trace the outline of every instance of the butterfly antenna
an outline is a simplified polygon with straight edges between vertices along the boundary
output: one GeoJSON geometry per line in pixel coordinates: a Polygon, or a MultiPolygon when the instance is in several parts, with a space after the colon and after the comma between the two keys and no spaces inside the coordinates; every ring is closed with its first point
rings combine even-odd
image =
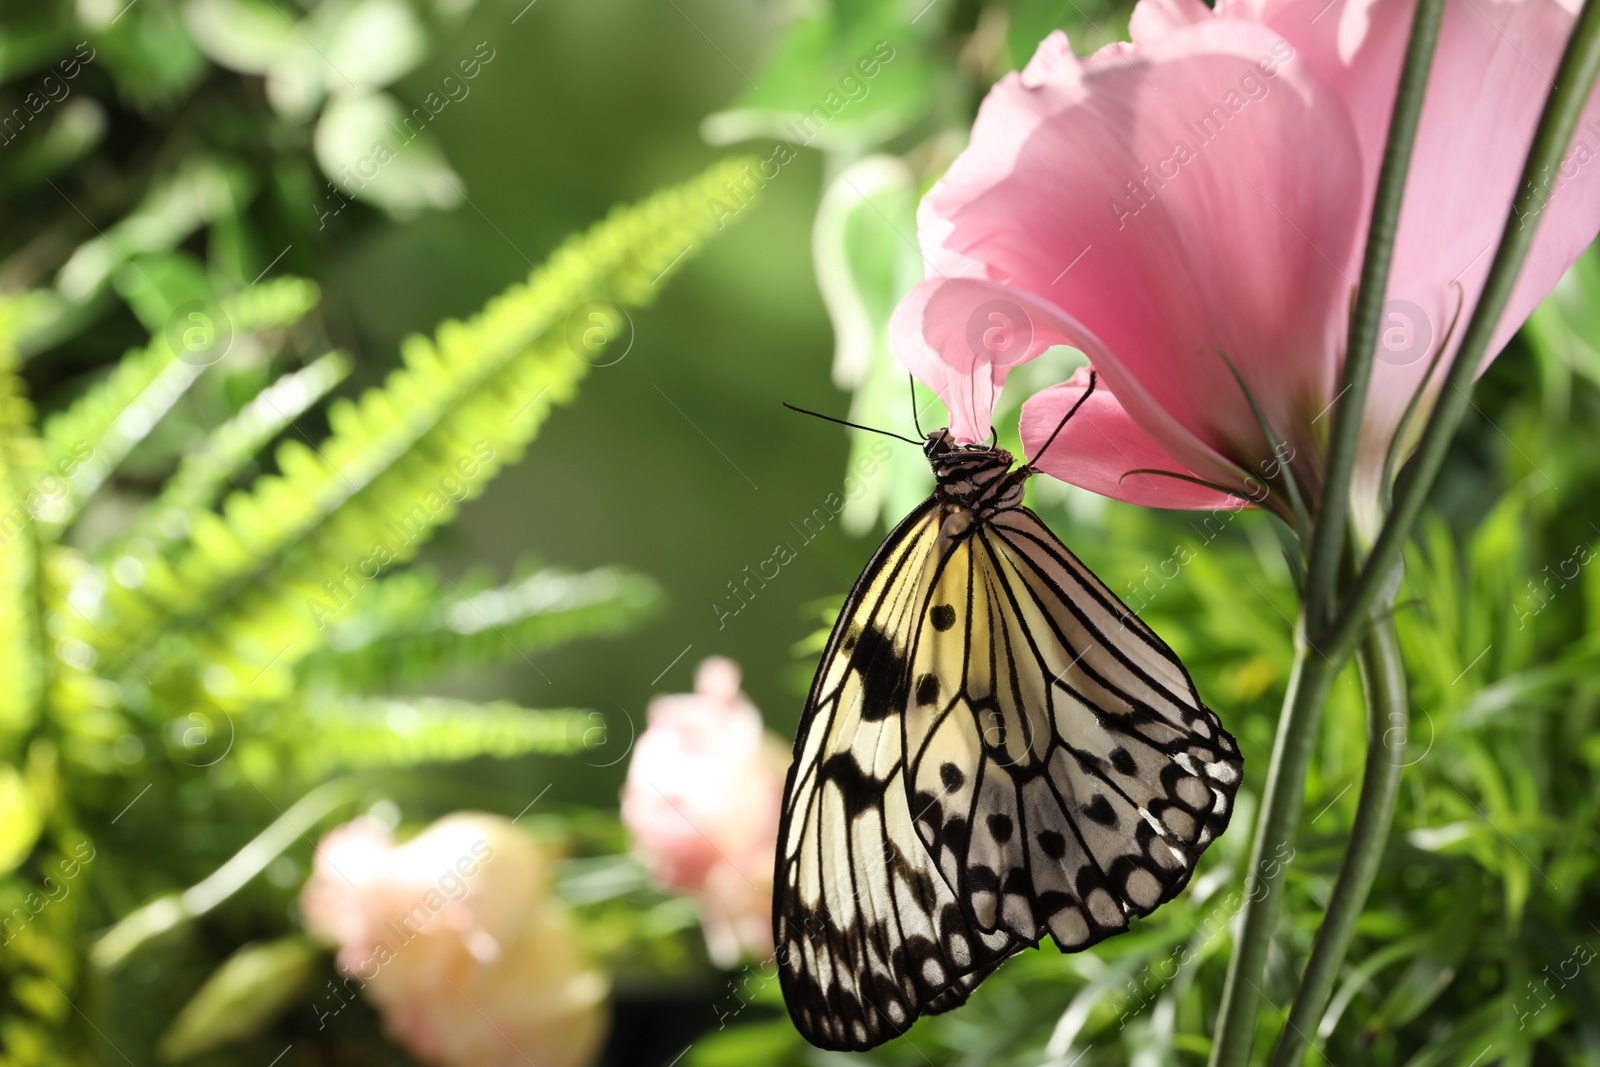
{"type": "Polygon", "coordinates": [[[924,438],[927,436],[921,430],[920,425],[915,388],[915,378],[913,374],[908,373],[908,383],[910,387],[914,427],[916,428],[917,433],[920,438],[924,438]]]}
{"type": "Polygon", "coordinates": [[[856,429],[892,437],[921,448],[923,443],[889,431],[863,425],[830,416],[806,409],[784,402],[783,406],[792,411],[856,429]]]}
{"type": "Polygon", "coordinates": [[[1036,458],[1041,458],[1046,454],[1056,438],[1069,421],[1079,410],[1093,392],[1097,383],[1097,372],[1091,371],[1087,388],[1062,419],[1050,436],[1043,447],[1036,453],[1036,458]]]}

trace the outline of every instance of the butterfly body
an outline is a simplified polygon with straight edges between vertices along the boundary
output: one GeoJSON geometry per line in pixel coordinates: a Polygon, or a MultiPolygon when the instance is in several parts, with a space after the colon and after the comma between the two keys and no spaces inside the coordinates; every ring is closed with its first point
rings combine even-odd
{"type": "Polygon", "coordinates": [[[928,435],[923,448],[937,479],[934,492],[889,535],[852,590],[829,639],[805,708],[787,785],[774,882],[774,931],[781,984],[795,1025],[814,1045],[863,1050],[902,1033],[919,1015],[953,1008],[1006,957],[1051,935],[1063,950],[1078,950],[1126,929],[1129,916],[1147,914],[1186,885],[1199,854],[1225,826],[1240,777],[1239,752],[1169,649],[1078,561],[1022,502],[1029,468],[998,447],[958,444],[943,429],[928,435]]]}

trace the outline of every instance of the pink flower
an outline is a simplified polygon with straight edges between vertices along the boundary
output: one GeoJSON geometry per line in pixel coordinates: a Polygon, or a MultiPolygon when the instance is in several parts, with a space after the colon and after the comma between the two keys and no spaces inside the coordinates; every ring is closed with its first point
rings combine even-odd
{"type": "MultiPolygon", "coordinates": [[[[1134,503],[1191,508],[1237,507],[1265,496],[1261,483],[1277,474],[1274,456],[1221,352],[1238,368],[1279,439],[1301,487],[1315,500],[1370,210],[1413,6],[1402,0],[1220,0],[1214,13],[1197,0],[1141,0],[1131,21],[1132,43],[1114,43],[1080,61],[1059,32],[1045,40],[1025,70],[1002,78],[979,110],[969,146],[922,203],[918,225],[929,276],[899,306],[890,329],[900,359],[944,398],[958,439],[984,438],[1006,370],[1056,343],[1079,347],[1099,374],[1097,392],[1042,458],[1035,454],[1088,383],[1085,373],[1034,395],[1024,406],[1020,430],[1034,465],[1063,480],[1134,503]],[[1150,467],[1225,487],[1225,493],[1169,476],[1128,473],[1150,467]]],[[[1452,352],[1481,289],[1577,5],[1573,0],[1473,0],[1447,4],[1404,201],[1352,498],[1365,529],[1373,527],[1385,454],[1405,408],[1459,310],[1452,352]]],[[[1544,192],[1537,240],[1490,350],[1496,354],[1600,228],[1600,106],[1593,100],[1563,166],[1544,192]]],[[[1408,430],[1420,430],[1431,395],[1408,430]]]]}
{"type": "MultiPolygon", "coordinates": [[[[337,947],[337,966],[382,1015],[387,1032],[419,1061],[441,1067],[517,1067],[532,1061],[543,1067],[579,1067],[593,1060],[605,1031],[608,981],[587,963],[564,910],[549,894],[550,860],[532,839],[499,816],[464,813],[443,818],[398,847],[385,826],[363,816],[327,834],[318,847],[313,872],[301,894],[301,908],[309,934],[337,947]]],[[[337,990],[319,1000],[318,1014],[326,1027],[343,1002],[337,990]]]]}
{"type": "Polygon", "coordinates": [[[695,694],[656,696],[649,706],[647,728],[638,739],[622,794],[622,818],[654,879],[662,885],[694,895],[699,902],[709,955],[720,966],[731,966],[744,954],[765,955],[772,951],[770,909],[778,825],[789,753],[781,740],[764,729],[759,712],[740,691],[740,670],[731,660],[710,657],[699,665],[695,694]]]}

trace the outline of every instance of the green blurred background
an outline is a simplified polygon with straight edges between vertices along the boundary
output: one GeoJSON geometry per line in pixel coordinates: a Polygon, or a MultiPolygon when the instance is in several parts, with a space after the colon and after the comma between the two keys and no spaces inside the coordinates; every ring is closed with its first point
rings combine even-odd
{"type": "MultiPolygon", "coordinates": [[[[881,38],[899,50],[871,91],[790,163],[644,307],[630,307],[633,343],[620,361],[593,369],[517,461],[432,535],[419,561],[473,591],[540,564],[577,570],[620,565],[659,584],[662,607],[621,633],[522,653],[511,638],[491,656],[442,656],[427,684],[398,672],[361,692],[600,711],[608,731],[593,751],[410,761],[361,798],[394,806],[408,829],[462,807],[514,815],[539,796],[540,831],[581,861],[625,853],[615,801],[650,696],[689,690],[702,657],[732,656],[772,731],[792,737],[822,627],[882,534],[924,485],[911,446],[863,507],[826,526],[737,616],[721,619],[715,605],[825,500],[869,443],[782,409],[783,401],[908,432],[912,401],[881,343],[886,310],[919,270],[911,208],[961,145],[981,93],[1058,25],[1083,52],[1125,35],[1129,5],[1112,0],[765,3],[700,0],[362,0],[79,0],[0,4],[0,85],[13,109],[81,39],[97,49],[66,97],[0,147],[0,292],[15,306],[21,383],[43,422],[107,388],[111,366],[160,330],[165,305],[140,288],[144,273],[234,293],[259,278],[311,278],[322,296],[311,319],[202,377],[58,537],[85,582],[111,584],[118,540],[184,455],[274,376],[336,347],[354,364],[339,397],[385,384],[406,338],[473,315],[577,231],[738,151],[766,159],[796,108],[803,112],[881,38]],[[408,195],[432,206],[360,198],[336,212],[316,142],[323,87],[345,99],[352,79],[414,108],[484,48],[494,56],[429,124],[408,195]],[[130,250],[139,236],[119,227],[167,177],[198,161],[226,161],[227,207],[105,267],[87,295],[63,282],[62,266],[106,232],[130,250]],[[836,330],[819,292],[813,240],[828,232],[865,310],[866,370],[836,374],[836,330]],[[870,209],[818,214],[824,191],[869,180],[883,178],[870,209]],[[354,11],[372,20],[339,35],[354,11]]],[[[1600,484],[1600,267],[1591,251],[1482,382],[1410,564],[1401,622],[1428,751],[1408,777],[1389,853],[1341,986],[1327,1057],[1338,1064],[1466,1064],[1487,1043],[1499,1063],[1600,1064],[1600,972],[1589,970],[1525,1027],[1526,986],[1600,918],[1598,580],[1592,568],[1544,608],[1542,576],[1596,538],[1600,484]]],[[[8,1063],[118,1062],[96,1030],[143,1057],[206,976],[241,943],[291,934],[311,841],[297,842],[239,897],[171,937],[151,940],[103,982],[79,964],[100,933],[153,897],[198,882],[320,779],[285,769],[319,741],[320,723],[196,774],[170,732],[205,673],[188,667],[125,690],[92,729],[71,705],[4,736],[6,761],[27,768],[41,737],[65,750],[54,829],[7,858],[15,885],[29,885],[54,833],[89,832],[116,865],[54,941],[60,958],[8,957],[3,1018],[30,1018],[52,1036],[30,1055],[18,1029],[0,1030],[8,1063]],[[26,982],[33,969],[82,992],[77,1015],[26,982]],[[162,785],[123,821],[112,820],[147,779],[162,785]]],[[[1287,672],[1295,593],[1266,518],[1245,514],[1214,539],[1185,516],[1111,504],[1036,479],[1034,503],[1076,552],[1171,641],[1242,744],[1250,770],[1239,825],[1248,825],[1287,672]],[[1148,573],[1182,544],[1199,550],[1194,563],[1149,595],[1148,573]]],[[[1226,960],[1226,937],[1202,943],[1193,970],[1141,991],[1131,980],[1198,929],[1240,871],[1246,834],[1236,829],[1208,855],[1194,891],[1090,956],[1027,953],[986,984],[969,1007],[881,1050],[879,1062],[1050,1063],[1199,1063],[1226,960]]],[[[733,1027],[712,1036],[731,978],[709,966],[693,923],[661,926],[673,904],[645,888],[576,911],[616,983],[609,1064],[667,1064],[693,1041],[692,1065],[819,1062],[789,1028],[770,982],[733,1027]]],[[[1334,877],[1365,751],[1353,668],[1338,688],[1308,792],[1302,846],[1267,994],[1285,1004],[1334,877]]],[[[299,1005],[194,1063],[265,1063],[289,1042],[294,1063],[404,1063],[367,1014],[323,1036],[299,1005]]],[[[1014,441],[1016,399],[1070,364],[1059,351],[1026,370],[998,423],[1014,441]]],[[[319,442],[336,430],[322,405],[275,440],[319,442]]],[[[281,469],[282,452],[234,471],[232,486],[281,469]]],[[[212,656],[205,632],[173,655],[212,656]]]]}

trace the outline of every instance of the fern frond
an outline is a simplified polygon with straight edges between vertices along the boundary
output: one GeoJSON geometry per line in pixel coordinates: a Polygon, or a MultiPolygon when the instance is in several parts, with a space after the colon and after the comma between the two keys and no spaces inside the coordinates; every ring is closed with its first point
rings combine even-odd
{"type": "Polygon", "coordinates": [[[533,710],[503,702],[485,704],[453,699],[381,700],[329,696],[310,699],[297,710],[277,716],[267,726],[267,738],[280,742],[298,772],[308,780],[317,780],[334,771],[408,767],[426,763],[457,762],[479,757],[509,758],[531,754],[566,755],[582,751],[602,722],[597,713],[577,709],[533,710]],[[307,736],[315,736],[316,744],[305,744],[307,736]]]}
{"type": "MultiPolygon", "coordinates": [[[[528,283],[514,286],[467,322],[446,322],[433,340],[413,337],[402,346],[405,366],[355,403],[336,403],[329,411],[333,435],[315,451],[291,440],[277,450],[279,473],[226,500],[222,515],[196,522],[190,549],[174,561],[148,558],[138,589],[110,587],[105,603],[106,644],[136,647],[151,636],[182,626],[203,643],[205,654],[230,671],[236,688],[217,697],[261,700],[288,691],[291,665],[323,646],[323,630],[306,603],[328,582],[353,572],[365,580],[414,555],[436,528],[452,519],[461,500],[475,495],[502,464],[517,460],[552,406],[571,397],[588,364],[567,346],[567,321],[590,300],[642,304],[654,295],[657,284],[723,224],[708,204],[745,173],[746,163],[734,160],[612,215],[585,235],[569,241],[528,283]]],[[[214,691],[229,689],[225,676],[214,675],[214,691]]]]}
{"type": "Polygon", "coordinates": [[[446,669],[508,660],[583,637],[610,636],[625,631],[655,610],[661,602],[659,587],[647,577],[612,567],[576,574],[553,568],[540,570],[513,584],[480,591],[446,587],[428,570],[409,571],[378,582],[355,598],[348,590],[333,585],[317,609],[328,622],[327,647],[303,663],[303,675],[315,683],[350,688],[430,677],[446,669]]]}
{"type": "Polygon", "coordinates": [[[9,301],[0,301],[0,758],[10,754],[17,739],[36,719],[43,690],[42,666],[44,662],[38,586],[38,546],[34,522],[43,493],[33,480],[39,446],[31,431],[32,412],[17,371],[17,360],[12,340],[12,311],[9,301]]]}
{"type": "Polygon", "coordinates": [[[236,475],[270,442],[343,380],[350,371],[350,361],[340,352],[330,352],[299,370],[282,377],[264,389],[232,418],[209,434],[184,456],[158,498],[146,507],[127,539],[147,538],[158,543],[178,540],[187,533],[195,513],[210,509],[236,475]]]}
{"type": "MultiPolygon", "coordinates": [[[[45,457],[49,469],[65,478],[68,490],[54,501],[40,520],[56,530],[71,522],[81,506],[200,376],[206,365],[178,358],[166,333],[154,337],[145,348],[128,353],[107,378],[90,389],[67,410],[51,418],[44,427],[45,457]]],[[[262,283],[221,300],[219,307],[226,325],[235,335],[288,325],[302,318],[318,302],[317,286],[303,279],[289,277],[262,283]]]]}

